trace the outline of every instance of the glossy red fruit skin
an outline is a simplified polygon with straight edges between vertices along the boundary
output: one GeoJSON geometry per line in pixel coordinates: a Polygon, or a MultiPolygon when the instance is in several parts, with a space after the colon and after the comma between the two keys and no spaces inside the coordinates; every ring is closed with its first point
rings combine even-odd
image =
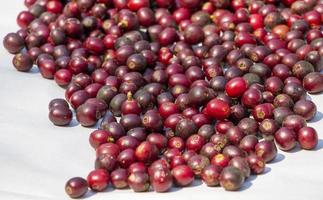
{"type": "Polygon", "coordinates": [[[61,106],[66,107],[64,108],[69,108],[69,105],[66,100],[65,100],[61,98],[57,98],[52,100],[49,102],[48,108],[49,110],[56,107],[61,106]]]}
{"type": "Polygon", "coordinates": [[[302,127],[298,132],[297,136],[297,140],[299,143],[302,149],[310,150],[315,148],[317,146],[318,142],[318,137],[317,133],[315,129],[311,127],[302,127]]]}
{"type": "Polygon", "coordinates": [[[79,198],[83,196],[88,190],[88,184],[86,180],[80,177],[75,177],[68,180],[65,186],[65,192],[72,198],[79,198]]]}
{"type": "Polygon", "coordinates": [[[194,115],[192,118],[193,122],[195,123],[198,128],[199,128],[204,125],[207,124],[211,123],[210,122],[210,120],[208,116],[202,113],[201,113],[194,115]]]}
{"type": "MultiPolygon", "coordinates": [[[[4,37],[3,41],[3,45],[8,52],[12,54],[16,54],[20,52],[24,47],[25,42],[23,38],[16,33],[9,33],[4,37]]],[[[29,54],[31,54],[30,51],[29,49],[29,54]]],[[[39,51],[42,51],[38,49],[36,49],[39,51]]],[[[31,57],[33,57],[32,55],[31,57]]]]}
{"type": "Polygon", "coordinates": [[[54,76],[57,69],[57,67],[54,61],[49,59],[45,60],[41,60],[38,65],[39,69],[40,72],[43,77],[47,79],[54,79],[54,76]]]}
{"type": "Polygon", "coordinates": [[[175,136],[176,137],[171,137],[168,141],[168,145],[167,143],[168,148],[176,148],[180,150],[180,151],[184,150],[185,146],[185,142],[184,141],[181,137],[177,137],[175,136]]]}
{"type": "Polygon", "coordinates": [[[186,164],[186,162],[184,158],[180,155],[176,156],[172,158],[171,157],[169,164],[170,162],[170,169],[172,169],[176,167],[177,166],[186,164]]]}
{"type": "Polygon", "coordinates": [[[267,34],[268,33],[265,28],[256,28],[258,29],[254,30],[253,35],[255,35],[257,39],[263,42],[264,42],[265,38],[265,37],[267,34]]]}
{"type": "Polygon", "coordinates": [[[203,137],[197,134],[194,134],[187,138],[186,143],[186,147],[188,150],[192,150],[196,152],[199,152],[205,143],[205,141],[203,137]]]}
{"type": "Polygon", "coordinates": [[[50,121],[54,124],[58,126],[64,126],[69,124],[72,120],[73,114],[71,110],[67,107],[65,107],[60,105],[52,108],[51,108],[48,116],[49,116],[50,121]]]}
{"type": "Polygon", "coordinates": [[[184,38],[187,43],[192,44],[196,44],[202,42],[204,39],[204,33],[201,27],[197,25],[193,24],[191,24],[187,26],[184,31],[184,38]]]}
{"type": "Polygon", "coordinates": [[[276,132],[274,135],[275,140],[279,148],[284,151],[288,151],[292,149],[296,146],[296,135],[294,131],[289,129],[285,127],[283,127],[276,131],[276,132]]]}
{"type": "Polygon", "coordinates": [[[182,156],[186,162],[192,157],[198,154],[194,151],[190,150],[188,151],[184,151],[182,154],[182,156]]]}
{"type": "MultiPolygon", "coordinates": [[[[173,54],[170,50],[170,49],[166,47],[163,47],[159,49],[158,59],[161,63],[166,64],[170,64],[171,59],[173,58],[173,54]]],[[[164,37],[167,37],[161,34],[160,34],[158,39],[164,42],[165,44],[163,45],[167,45],[169,42],[169,40],[164,37]]],[[[173,30],[167,30],[167,33],[165,29],[165,34],[163,30],[163,34],[168,35],[166,34],[174,35],[175,37],[175,32],[174,34],[173,30]]]]}
{"type": "MultiPolygon", "coordinates": [[[[167,46],[173,43],[177,38],[177,34],[175,29],[170,27],[165,28],[159,35],[159,39],[158,37],[159,43],[163,46],[167,46]]],[[[163,54],[165,53],[160,53],[163,54]]]]}
{"type": "Polygon", "coordinates": [[[118,162],[120,167],[124,168],[128,168],[130,165],[136,161],[135,158],[135,153],[133,149],[126,149],[122,151],[121,151],[117,158],[118,162]]]}
{"type": "Polygon", "coordinates": [[[100,157],[99,155],[95,161],[95,169],[103,169],[109,172],[115,169],[117,165],[117,161],[116,157],[113,156],[109,154],[101,154],[100,157]]]}
{"type": "Polygon", "coordinates": [[[173,132],[176,128],[177,123],[184,118],[182,115],[183,114],[175,113],[177,114],[173,114],[167,117],[164,122],[164,126],[167,128],[169,128],[173,130],[173,132]]]}
{"type": "Polygon", "coordinates": [[[221,100],[217,99],[211,99],[213,100],[209,101],[206,107],[206,114],[209,116],[218,120],[222,120],[228,118],[230,114],[230,108],[229,104],[221,100]]]}
{"type": "Polygon", "coordinates": [[[177,73],[179,74],[175,74],[171,76],[170,77],[168,83],[168,85],[172,86],[179,85],[185,86],[188,87],[190,86],[190,83],[187,77],[183,74],[177,73]]]}
{"type": "Polygon", "coordinates": [[[322,92],[323,90],[323,75],[318,72],[311,72],[304,77],[303,81],[303,85],[304,89],[310,93],[314,93],[313,94],[322,92]]]}
{"type": "Polygon", "coordinates": [[[184,117],[191,119],[193,116],[199,113],[198,109],[192,107],[188,107],[190,108],[186,108],[185,111],[184,109],[182,113],[184,117]]]}
{"type": "Polygon", "coordinates": [[[241,99],[242,104],[245,106],[249,108],[253,108],[254,107],[260,103],[261,103],[263,99],[262,96],[261,91],[257,89],[253,88],[248,88],[250,89],[246,90],[241,99]]]}
{"type": "Polygon", "coordinates": [[[86,70],[88,67],[88,63],[85,58],[81,57],[72,57],[68,65],[68,69],[72,71],[74,75],[75,74],[78,74],[82,72],[86,71],[86,70]]]}
{"type": "Polygon", "coordinates": [[[227,156],[223,154],[220,153],[216,155],[211,159],[211,164],[219,167],[224,168],[227,166],[228,166],[229,162],[230,162],[230,158],[227,156]]]}
{"type": "Polygon", "coordinates": [[[220,179],[220,185],[226,190],[231,191],[235,191],[239,189],[242,185],[244,181],[245,178],[241,171],[238,168],[230,166],[225,168],[224,168],[221,173],[220,176],[219,181],[220,179]]]}
{"type": "Polygon", "coordinates": [[[24,5],[28,8],[36,3],[37,0],[24,0],[24,5]]]}
{"type": "Polygon", "coordinates": [[[144,141],[137,147],[135,151],[135,155],[138,161],[144,162],[145,163],[149,163],[157,159],[158,154],[158,150],[156,146],[156,145],[149,143],[151,142],[144,141]]]}
{"type": "Polygon", "coordinates": [[[156,160],[153,162],[152,163],[148,168],[148,174],[150,175],[155,171],[159,169],[169,169],[169,165],[168,161],[164,158],[162,158],[157,160],[156,160]]]}
{"type": "Polygon", "coordinates": [[[230,128],[229,128],[226,133],[227,138],[230,143],[236,145],[238,145],[245,135],[238,126],[234,126],[230,128]]]}
{"type": "Polygon", "coordinates": [[[293,109],[294,113],[302,116],[307,121],[312,119],[315,115],[317,111],[316,105],[311,101],[310,100],[302,99],[298,101],[297,101],[294,106],[293,109]]]}
{"type": "Polygon", "coordinates": [[[246,135],[240,142],[239,147],[243,150],[249,153],[254,152],[255,147],[258,142],[258,138],[254,135],[246,135]]]}
{"type": "Polygon", "coordinates": [[[262,95],[263,95],[264,102],[268,103],[272,103],[274,99],[274,95],[270,92],[269,91],[265,91],[265,93],[264,91],[262,95]]]}
{"type": "Polygon", "coordinates": [[[35,17],[28,11],[23,11],[19,13],[17,17],[17,23],[20,27],[25,29],[26,28],[27,28],[29,24],[33,21],[35,17]]]}
{"type": "Polygon", "coordinates": [[[111,34],[107,34],[103,39],[103,43],[107,49],[109,49],[113,48],[117,39],[117,36],[111,34]]]}
{"type": "Polygon", "coordinates": [[[246,156],[246,152],[241,149],[237,146],[233,145],[229,145],[225,146],[222,152],[222,154],[228,157],[230,158],[228,159],[231,159],[238,156],[240,157],[244,157],[246,156]]]}
{"type": "Polygon", "coordinates": [[[100,157],[98,156],[108,154],[114,157],[117,157],[120,152],[120,150],[119,146],[113,143],[103,143],[105,144],[101,144],[96,150],[96,157],[100,157]]]}
{"type": "Polygon", "coordinates": [[[277,149],[275,143],[273,141],[263,140],[264,141],[260,141],[255,147],[255,151],[256,155],[264,159],[265,162],[267,163],[271,161],[276,157],[277,153],[277,149]]]}
{"type": "Polygon", "coordinates": [[[160,150],[164,150],[162,149],[166,148],[167,144],[167,139],[163,134],[157,133],[151,133],[147,136],[146,140],[151,143],[155,145],[156,145],[156,147],[160,150]]]}
{"type": "Polygon", "coordinates": [[[134,172],[130,174],[128,178],[128,183],[131,189],[135,192],[144,192],[148,191],[150,186],[149,181],[149,177],[147,173],[145,172],[134,172]]]}
{"type": "Polygon", "coordinates": [[[158,112],[154,110],[149,110],[143,115],[142,119],[142,123],[145,128],[150,131],[154,132],[158,132],[162,130],[163,128],[163,123],[162,118],[158,112]]]}
{"type": "Polygon", "coordinates": [[[252,26],[255,31],[258,28],[262,28],[264,27],[263,16],[259,14],[251,14],[249,17],[249,22],[252,26]]]}
{"type": "Polygon", "coordinates": [[[171,173],[172,172],[168,169],[157,169],[153,170],[152,174],[150,174],[150,181],[153,189],[157,192],[166,192],[171,188],[173,183],[173,179],[171,173]]]}
{"type": "Polygon", "coordinates": [[[192,157],[187,161],[188,166],[192,169],[196,177],[200,177],[203,169],[210,164],[210,162],[208,158],[202,155],[196,155],[192,157]]]}
{"type": "Polygon", "coordinates": [[[163,152],[163,157],[168,160],[172,160],[174,157],[182,155],[181,154],[181,153],[178,149],[174,148],[172,149],[168,149],[163,152]]]}
{"type": "Polygon", "coordinates": [[[130,174],[136,172],[147,172],[147,168],[145,164],[141,162],[134,162],[136,163],[132,163],[128,168],[128,173],[130,174]]]}
{"type": "Polygon", "coordinates": [[[218,121],[215,126],[214,128],[215,128],[216,133],[225,134],[226,134],[227,130],[234,126],[234,125],[231,121],[225,120],[223,121],[218,121]]]}
{"type": "Polygon", "coordinates": [[[135,150],[139,144],[139,142],[135,137],[128,135],[126,135],[121,137],[117,140],[116,144],[121,148],[119,149],[123,150],[127,149],[131,149],[135,150]]]}
{"type": "Polygon", "coordinates": [[[111,134],[108,132],[104,130],[95,130],[90,134],[89,141],[90,145],[95,149],[99,147],[102,144],[109,142],[114,142],[114,140],[111,134]]]}
{"type": "Polygon", "coordinates": [[[189,166],[185,165],[179,165],[172,169],[171,173],[172,173],[174,181],[174,183],[178,186],[184,187],[190,185],[194,180],[194,174],[192,170],[189,166]]]}
{"type": "Polygon", "coordinates": [[[196,7],[200,5],[199,4],[203,1],[199,0],[179,0],[178,3],[180,7],[190,8],[191,9],[196,7]]]}
{"type": "Polygon", "coordinates": [[[304,118],[299,115],[298,115],[292,114],[294,115],[289,115],[283,120],[282,125],[283,126],[294,131],[296,134],[301,128],[306,127],[307,124],[304,118]]]}
{"type": "Polygon", "coordinates": [[[180,137],[185,140],[190,136],[197,133],[198,129],[197,127],[192,120],[188,119],[181,119],[176,126],[175,133],[175,135],[180,137]]]}
{"type": "Polygon", "coordinates": [[[65,99],[68,101],[70,101],[71,96],[77,91],[83,90],[82,89],[80,86],[73,83],[72,83],[68,85],[65,91],[65,99]]]}
{"type": "Polygon", "coordinates": [[[105,46],[102,40],[98,38],[94,37],[89,37],[85,40],[84,45],[84,47],[90,52],[96,55],[98,55],[102,54],[105,50],[105,46]]]}
{"type": "Polygon", "coordinates": [[[212,2],[205,2],[202,6],[201,10],[206,12],[210,14],[212,14],[214,12],[215,8],[212,2]]]}
{"type": "Polygon", "coordinates": [[[83,90],[79,90],[75,92],[71,95],[71,96],[69,100],[70,104],[71,104],[72,108],[76,109],[80,106],[85,103],[85,101],[89,99],[90,97],[88,93],[83,90]]]}
{"type": "MultiPolygon", "coordinates": [[[[179,8],[175,10],[172,15],[173,15],[173,16],[177,23],[179,23],[184,20],[188,20],[190,17],[191,13],[189,9],[185,8],[179,8]]],[[[158,1],[163,2],[165,1],[163,0],[157,0],[157,2],[158,4],[158,1]]],[[[174,0],[170,0],[172,1],[174,0]]],[[[166,0],[165,2],[167,2],[166,0]]]]}
{"type": "MultiPolygon", "coordinates": [[[[98,104],[102,105],[98,107],[102,108],[104,114],[108,107],[106,104],[103,100],[96,99],[95,97],[96,97],[98,92],[102,87],[102,85],[98,83],[93,83],[89,85],[83,89],[88,93],[92,100],[89,101],[93,103],[96,102],[101,102],[98,104]]],[[[87,102],[89,100],[88,98],[87,102]]],[[[97,105],[96,103],[95,105],[97,105]]]]}
{"type": "Polygon", "coordinates": [[[273,114],[274,106],[270,103],[263,103],[265,104],[260,104],[254,107],[252,113],[253,117],[258,121],[261,121],[267,118],[272,118],[273,114]]]}
{"type": "Polygon", "coordinates": [[[114,187],[118,189],[122,189],[127,187],[128,185],[127,181],[128,177],[128,173],[126,169],[119,168],[119,169],[114,170],[111,174],[111,182],[114,187]]]}
{"type": "Polygon", "coordinates": [[[163,8],[167,8],[173,5],[174,4],[174,0],[157,0],[155,1],[157,5],[157,6],[163,8]]]}
{"type": "Polygon", "coordinates": [[[243,120],[242,118],[238,124],[238,126],[242,132],[243,132],[247,135],[255,135],[258,131],[258,125],[257,121],[251,118],[243,118],[243,120]]]}
{"type": "Polygon", "coordinates": [[[199,128],[198,133],[200,135],[207,141],[215,134],[215,131],[212,125],[210,124],[205,124],[199,128]]]}
{"type": "Polygon", "coordinates": [[[276,95],[281,93],[283,89],[284,85],[281,79],[280,79],[277,77],[273,76],[266,79],[264,86],[266,91],[268,91],[276,95]]]}
{"type": "Polygon", "coordinates": [[[56,1],[52,0],[53,1],[49,1],[46,6],[47,11],[57,14],[61,12],[63,8],[63,6],[61,2],[60,1],[56,1]]]}
{"type": "Polygon", "coordinates": [[[89,104],[84,104],[80,106],[79,106],[76,111],[76,116],[77,120],[82,126],[89,127],[94,126],[101,117],[101,113],[98,110],[96,106],[89,104]]]}
{"type": "Polygon", "coordinates": [[[251,171],[248,163],[245,157],[235,156],[237,157],[234,157],[230,160],[229,165],[230,166],[232,166],[238,168],[243,174],[245,178],[249,177],[250,175],[250,171],[251,171]]]}
{"type": "Polygon", "coordinates": [[[146,7],[150,7],[150,1],[148,0],[129,0],[127,5],[130,10],[135,11],[139,10],[141,8],[146,7]]]}
{"type": "Polygon", "coordinates": [[[54,76],[54,79],[55,81],[58,85],[63,87],[68,85],[71,82],[72,78],[72,74],[69,70],[65,69],[61,69],[57,71],[56,72],[54,76]]]}
{"type": "Polygon", "coordinates": [[[230,81],[226,83],[225,90],[228,95],[229,96],[235,98],[241,97],[243,94],[247,89],[247,85],[246,81],[242,78],[241,77],[237,77],[230,80],[230,81]]]}
{"type": "Polygon", "coordinates": [[[147,27],[151,26],[155,23],[156,19],[153,11],[151,8],[143,7],[144,8],[140,8],[137,12],[138,19],[140,24],[141,25],[145,27],[147,27]]]}
{"type": "Polygon", "coordinates": [[[322,37],[322,33],[318,30],[317,29],[313,29],[309,31],[306,33],[306,39],[308,43],[309,43],[318,38],[322,37]]]}
{"type": "Polygon", "coordinates": [[[255,154],[252,154],[248,156],[247,159],[248,162],[252,173],[255,174],[260,174],[264,172],[265,168],[265,161],[260,157],[255,154]]]}
{"type": "Polygon", "coordinates": [[[97,169],[90,172],[87,178],[87,183],[88,181],[89,186],[93,191],[97,191],[100,192],[106,189],[108,185],[110,180],[110,176],[108,172],[106,170],[102,169],[97,169]]]}
{"type": "Polygon", "coordinates": [[[211,186],[215,186],[219,185],[219,180],[221,169],[221,168],[211,164],[203,169],[201,174],[201,178],[204,183],[208,186],[211,187],[211,186]]]}
{"type": "Polygon", "coordinates": [[[321,15],[318,11],[314,10],[307,12],[304,14],[304,18],[312,27],[316,27],[320,26],[321,22],[322,24],[322,19],[321,15]]]}
{"type": "Polygon", "coordinates": [[[256,44],[256,40],[255,39],[251,34],[245,32],[241,32],[237,34],[235,38],[235,40],[236,44],[240,47],[245,44],[256,44]]]}
{"type": "Polygon", "coordinates": [[[121,108],[121,113],[124,115],[131,114],[135,114],[139,115],[140,114],[142,110],[138,102],[134,99],[132,99],[132,97],[131,92],[128,92],[128,99],[122,103],[121,108]]]}
{"type": "Polygon", "coordinates": [[[159,106],[158,110],[161,116],[165,119],[171,115],[174,114],[179,113],[179,110],[176,104],[171,102],[167,102],[163,103],[159,106]]]}

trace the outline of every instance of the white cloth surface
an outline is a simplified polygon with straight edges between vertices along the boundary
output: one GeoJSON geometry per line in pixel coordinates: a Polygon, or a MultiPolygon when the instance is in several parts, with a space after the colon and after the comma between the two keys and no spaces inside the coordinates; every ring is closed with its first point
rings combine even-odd
{"type": "MultiPolygon", "coordinates": [[[[51,99],[64,96],[64,90],[60,88],[52,81],[43,79],[35,68],[29,73],[19,73],[12,66],[11,62],[12,56],[7,53],[1,44],[0,53],[1,57],[0,64],[0,194],[0,200],[53,200],[68,199],[64,191],[65,182],[70,178],[76,176],[86,177],[89,171],[94,167],[94,152],[88,142],[88,136],[92,129],[82,127],[74,120],[71,127],[55,127],[48,119],[48,103],[51,99]]],[[[250,177],[239,192],[226,192],[221,187],[210,188],[196,181],[193,186],[185,188],[173,188],[170,192],[159,194],[154,192],[142,193],[135,193],[130,190],[114,190],[110,188],[106,191],[98,194],[88,193],[85,199],[100,200],[98,199],[125,200],[134,199],[147,200],[157,199],[196,200],[223,199],[256,200],[290,199],[297,200],[323,200],[323,122],[323,95],[310,96],[318,107],[318,112],[315,118],[309,125],[315,127],[318,132],[320,140],[316,150],[308,151],[298,149],[288,153],[280,151],[274,163],[268,164],[264,175],[250,177]]],[[[1,16],[0,21],[0,35],[1,41],[6,33],[18,30],[15,20],[19,11],[24,9],[22,0],[2,1],[0,9],[1,16]]]]}

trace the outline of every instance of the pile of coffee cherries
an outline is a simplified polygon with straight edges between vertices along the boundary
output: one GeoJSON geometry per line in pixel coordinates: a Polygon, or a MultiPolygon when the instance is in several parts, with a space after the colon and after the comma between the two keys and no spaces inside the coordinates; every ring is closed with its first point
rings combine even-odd
{"type": "Polygon", "coordinates": [[[316,105],[306,98],[306,93],[319,93],[323,91],[323,76],[320,72],[323,68],[323,0],[315,0],[154,0],[25,0],[26,10],[19,13],[17,20],[20,29],[15,33],[9,33],[4,39],[3,44],[10,53],[14,54],[13,65],[19,71],[28,72],[35,64],[44,78],[54,79],[57,84],[65,89],[65,99],[53,99],[49,106],[49,118],[55,125],[64,126],[70,123],[74,114],[81,125],[87,127],[96,126],[100,120],[99,128],[90,134],[89,141],[96,153],[95,169],[88,174],[87,180],[77,177],[70,179],[65,186],[66,193],[73,198],[82,197],[89,189],[99,192],[109,187],[120,189],[129,187],[136,192],[144,192],[152,189],[157,192],[167,192],[172,186],[181,187],[189,186],[197,177],[209,186],[221,185],[226,191],[238,190],[251,174],[262,174],[266,164],[276,158],[278,148],[284,151],[290,151],[298,145],[303,149],[314,149],[318,142],[317,132],[306,123],[316,115],[316,105]]]}

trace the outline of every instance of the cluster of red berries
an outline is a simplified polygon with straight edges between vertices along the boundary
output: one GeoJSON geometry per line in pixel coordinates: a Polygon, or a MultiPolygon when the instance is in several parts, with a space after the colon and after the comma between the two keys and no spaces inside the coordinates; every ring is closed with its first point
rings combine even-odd
{"type": "Polygon", "coordinates": [[[71,123],[74,109],[78,122],[85,127],[95,126],[100,120],[100,128],[91,133],[89,140],[96,153],[95,170],[91,171],[86,180],[79,177],[70,179],[66,184],[66,193],[73,198],[82,197],[89,189],[100,192],[111,185],[118,189],[129,187],[136,192],[144,192],[151,188],[157,192],[166,192],[174,185],[180,187],[189,186],[197,177],[210,187],[220,185],[227,190],[238,190],[250,175],[263,173],[266,163],[275,159],[277,152],[276,144],[281,150],[288,151],[298,145],[304,149],[314,149],[318,142],[317,132],[306,123],[316,115],[316,105],[306,98],[306,92],[319,93],[323,91],[323,76],[320,72],[323,68],[323,0],[317,0],[165,0],[24,0],[28,9],[18,14],[17,21],[20,28],[16,33],[9,33],[4,39],[4,47],[14,55],[13,64],[18,71],[27,72],[36,64],[43,78],[54,79],[57,84],[65,89],[65,99],[53,99],[49,106],[49,118],[56,125],[63,126],[71,123]]]}

